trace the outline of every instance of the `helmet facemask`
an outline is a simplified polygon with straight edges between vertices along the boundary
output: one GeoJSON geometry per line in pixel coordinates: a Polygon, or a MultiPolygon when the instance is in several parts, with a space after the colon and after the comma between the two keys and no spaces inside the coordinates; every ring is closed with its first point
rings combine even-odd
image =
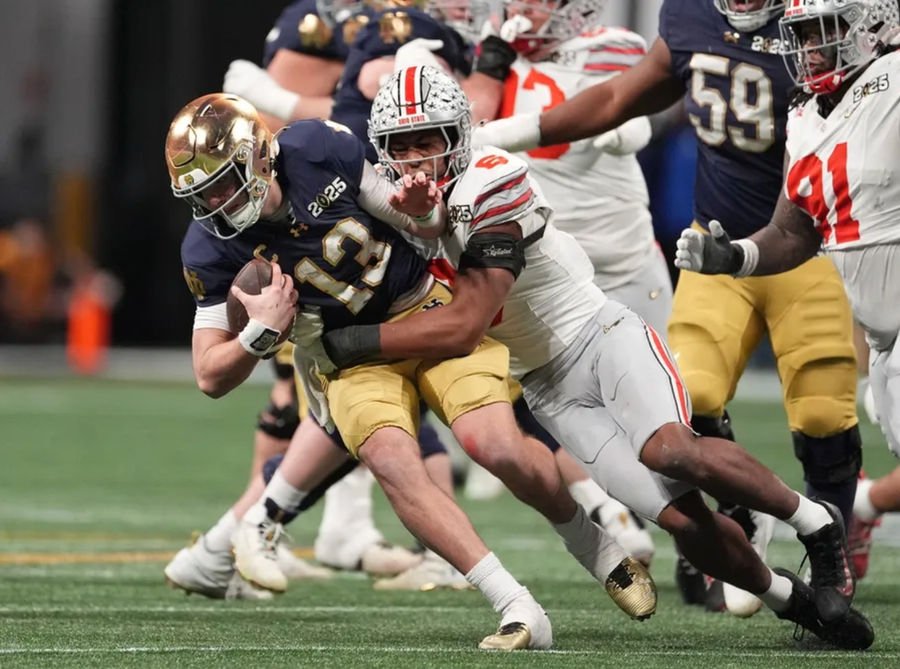
{"type": "Polygon", "coordinates": [[[782,39],[785,44],[783,55],[786,65],[796,84],[816,94],[831,94],[838,90],[847,79],[880,54],[881,39],[889,29],[896,27],[898,20],[897,0],[821,0],[814,6],[789,6],[779,24],[782,39]]]}
{"type": "Polygon", "coordinates": [[[188,202],[197,221],[210,233],[222,239],[232,238],[257,222],[262,212],[274,175],[274,159],[277,153],[277,144],[251,104],[234,95],[215,94],[199,98],[183,108],[171,123],[166,142],[166,155],[173,195],[188,202]]]}
{"type": "Polygon", "coordinates": [[[540,13],[548,18],[532,32],[521,32],[512,43],[513,49],[535,61],[553,53],[560,44],[575,37],[600,24],[602,10],[607,0],[504,0],[507,20],[513,15],[521,15],[528,19],[528,14],[540,13]]]}
{"type": "Polygon", "coordinates": [[[404,172],[402,166],[432,160],[432,176],[442,189],[446,189],[463,174],[471,158],[471,115],[469,102],[456,80],[445,72],[429,66],[406,68],[393,74],[379,91],[374,100],[369,122],[369,137],[376,149],[381,164],[386,168],[387,176],[398,179],[404,172]],[[444,150],[424,158],[397,159],[393,156],[392,142],[402,135],[427,130],[438,130],[444,142],[444,150]]]}
{"type": "Polygon", "coordinates": [[[753,32],[764,26],[778,14],[783,11],[785,4],[784,0],[765,0],[760,7],[755,9],[741,10],[732,7],[732,0],[713,0],[716,9],[725,16],[730,25],[740,32],[753,32]]]}

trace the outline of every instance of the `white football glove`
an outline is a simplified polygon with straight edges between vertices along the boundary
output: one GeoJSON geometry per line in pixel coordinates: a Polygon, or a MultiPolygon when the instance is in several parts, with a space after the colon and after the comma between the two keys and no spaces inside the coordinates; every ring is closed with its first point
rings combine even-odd
{"type": "Polygon", "coordinates": [[[394,57],[394,72],[410,67],[421,65],[431,66],[443,71],[447,70],[433,53],[440,50],[444,45],[443,40],[435,39],[416,38],[400,47],[394,57]]]}
{"type": "Polygon", "coordinates": [[[539,123],[540,113],[523,114],[493,121],[475,127],[472,131],[470,141],[471,147],[475,149],[485,146],[492,146],[506,150],[513,153],[532,149],[539,146],[541,136],[539,123]]]}
{"type": "Polygon", "coordinates": [[[300,99],[300,95],[284,88],[277,83],[266,70],[247,60],[234,60],[230,65],[224,79],[223,88],[224,92],[237,95],[245,99],[256,107],[260,111],[271,115],[284,121],[290,121],[293,117],[295,108],[300,99]]]}
{"type": "Polygon", "coordinates": [[[674,263],[679,269],[697,272],[705,274],[735,274],[741,269],[743,262],[742,254],[737,251],[719,221],[711,220],[709,224],[709,235],[690,228],[684,229],[676,243],[676,250],[674,263]]]}
{"type": "Polygon", "coordinates": [[[532,32],[533,27],[533,23],[523,15],[515,15],[502,24],[499,31],[499,37],[505,41],[510,43],[516,40],[519,35],[532,32]]]}

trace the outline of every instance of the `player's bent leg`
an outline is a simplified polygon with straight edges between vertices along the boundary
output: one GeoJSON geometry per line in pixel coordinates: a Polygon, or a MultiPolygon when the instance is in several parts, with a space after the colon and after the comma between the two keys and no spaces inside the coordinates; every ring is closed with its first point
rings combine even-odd
{"type": "Polygon", "coordinates": [[[481,643],[492,649],[549,648],[552,643],[552,633],[546,616],[525,588],[516,582],[489,551],[462,510],[429,478],[419,454],[419,447],[408,432],[396,427],[385,427],[375,431],[358,449],[359,456],[374,474],[398,516],[407,528],[425,544],[466,576],[470,583],[482,591],[502,617],[500,631],[481,643]]]}
{"type": "Polygon", "coordinates": [[[622,547],[627,553],[649,568],[655,549],[653,541],[642,520],[622,503],[612,498],[594,481],[580,464],[564,449],[560,448],[554,454],[558,468],[564,482],[575,501],[586,510],[592,521],[602,526],[622,547]]]}

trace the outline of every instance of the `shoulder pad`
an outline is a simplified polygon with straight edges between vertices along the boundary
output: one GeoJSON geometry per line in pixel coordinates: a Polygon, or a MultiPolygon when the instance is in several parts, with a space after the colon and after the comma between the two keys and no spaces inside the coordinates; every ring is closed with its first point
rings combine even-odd
{"type": "Polygon", "coordinates": [[[647,54],[647,44],[643,37],[629,30],[622,28],[598,27],[566,43],[565,51],[582,51],[582,69],[589,73],[612,73],[624,71],[638,63],[647,54]]]}
{"type": "Polygon", "coordinates": [[[527,165],[522,159],[507,152],[493,147],[484,147],[474,152],[468,168],[455,187],[448,205],[469,206],[471,213],[470,231],[519,219],[531,211],[536,206],[536,195],[529,178],[527,165]]]}

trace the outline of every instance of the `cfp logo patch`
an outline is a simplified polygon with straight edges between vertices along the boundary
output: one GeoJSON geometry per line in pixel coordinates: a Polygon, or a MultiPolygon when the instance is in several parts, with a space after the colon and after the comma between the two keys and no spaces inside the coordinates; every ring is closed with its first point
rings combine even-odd
{"type": "Polygon", "coordinates": [[[346,182],[339,176],[333,179],[320,193],[316,195],[315,199],[307,205],[307,209],[314,218],[318,218],[347,188],[346,182]]]}
{"type": "Polygon", "coordinates": [[[888,90],[890,85],[888,73],[884,73],[876,78],[869,81],[864,84],[853,89],[853,102],[860,102],[864,97],[888,90]]]}
{"type": "Polygon", "coordinates": [[[452,232],[458,224],[470,224],[473,220],[473,213],[470,205],[450,205],[448,212],[450,223],[449,231],[452,232]]]}

